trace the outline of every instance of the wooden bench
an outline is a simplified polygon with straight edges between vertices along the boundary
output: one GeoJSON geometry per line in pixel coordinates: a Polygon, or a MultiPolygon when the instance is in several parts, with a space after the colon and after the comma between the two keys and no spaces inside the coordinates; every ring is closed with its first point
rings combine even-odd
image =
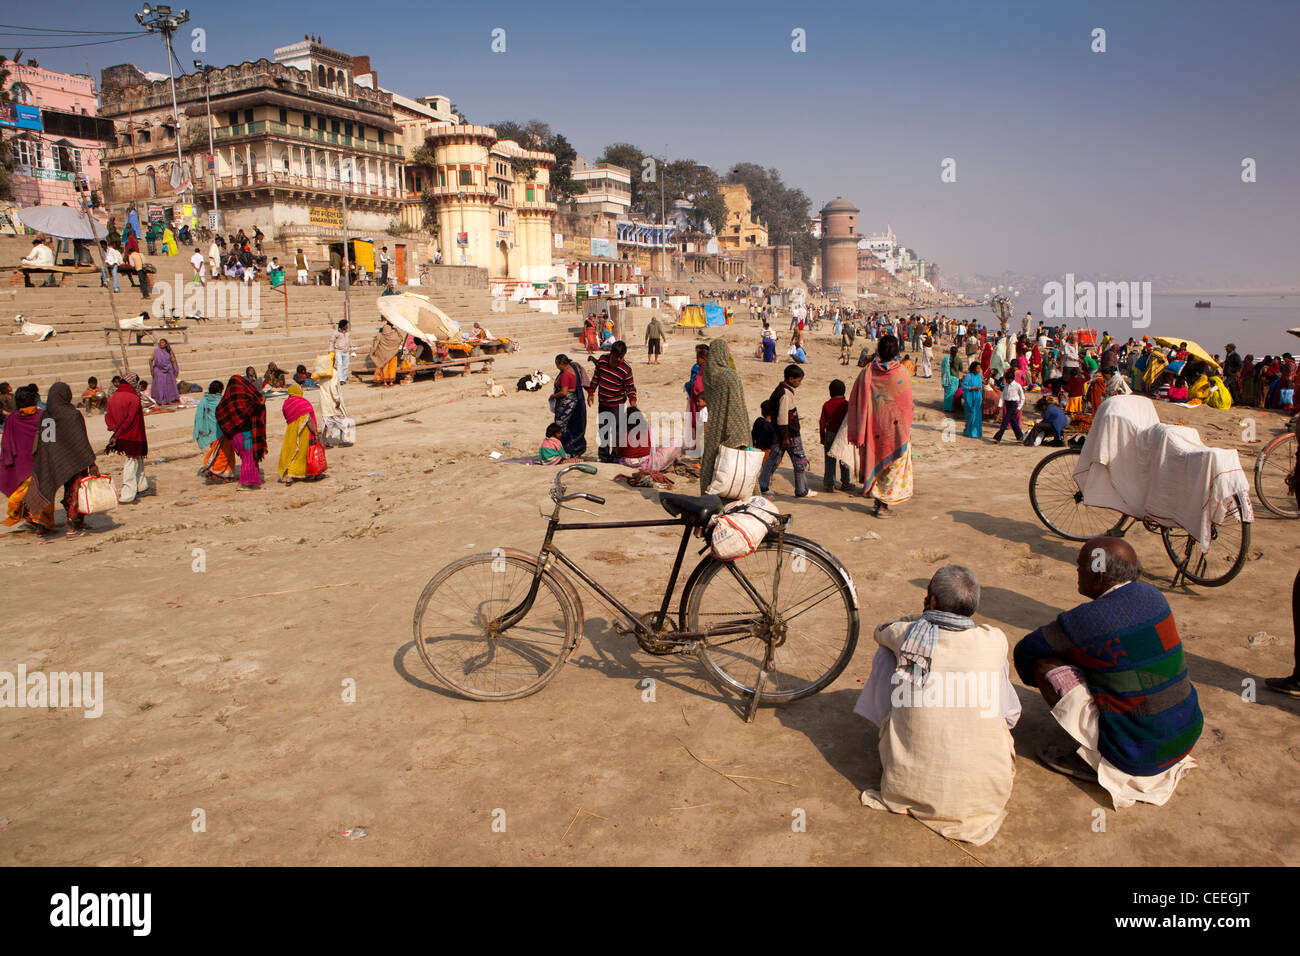
{"type": "MultiPolygon", "coordinates": [[[[186,324],[176,326],[140,327],[124,328],[120,329],[124,334],[134,336],[133,345],[156,344],[153,337],[155,333],[180,333],[183,344],[188,344],[188,333],[186,324]],[[148,343],[143,342],[146,335],[151,339],[148,343]]],[[[112,337],[120,330],[115,327],[103,327],[106,343],[111,345],[112,337]]]]}
{"type": "MultiPolygon", "coordinates": [[[[398,372],[399,376],[419,376],[430,375],[435,380],[443,377],[444,371],[459,369],[466,373],[475,374],[482,372],[490,372],[495,360],[491,357],[469,357],[443,360],[439,362],[417,364],[413,368],[398,372]],[[472,367],[477,364],[483,366],[477,370],[472,367]]],[[[350,370],[350,376],[359,378],[372,378],[376,375],[377,369],[350,370]]]]}
{"type": "Polygon", "coordinates": [[[23,275],[25,287],[36,287],[31,280],[31,275],[56,275],[60,277],[56,286],[60,284],[64,275],[92,274],[100,274],[100,268],[93,266],[70,266],[56,265],[49,267],[33,267],[21,266],[20,270],[23,275]]]}

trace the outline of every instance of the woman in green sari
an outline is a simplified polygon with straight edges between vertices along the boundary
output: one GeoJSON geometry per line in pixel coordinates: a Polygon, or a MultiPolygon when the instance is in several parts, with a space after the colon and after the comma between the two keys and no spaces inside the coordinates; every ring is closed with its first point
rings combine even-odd
{"type": "Polygon", "coordinates": [[[701,492],[704,493],[712,482],[719,450],[722,446],[748,448],[750,433],[750,418],[744,397],[743,386],[730,355],[727,340],[720,338],[711,342],[703,372],[703,399],[707,414],[700,465],[701,492]]]}
{"type": "Polygon", "coordinates": [[[952,367],[952,361],[957,352],[957,347],[953,345],[944,357],[941,364],[941,382],[943,389],[943,411],[948,412],[954,411],[954,402],[960,380],[952,367]]]}

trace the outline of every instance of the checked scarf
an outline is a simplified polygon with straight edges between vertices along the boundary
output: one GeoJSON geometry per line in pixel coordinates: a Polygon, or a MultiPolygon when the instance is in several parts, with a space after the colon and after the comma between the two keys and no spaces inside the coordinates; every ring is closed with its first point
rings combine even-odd
{"type": "Polygon", "coordinates": [[[232,438],[243,432],[251,432],[251,446],[255,460],[260,461],[267,453],[265,400],[260,390],[244,376],[238,375],[231,377],[216,409],[216,420],[226,438],[232,438]]]}
{"type": "Polygon", "coordinates": [[[901,644],[897,669],[897,680],[909,680],[918,688],[922,686],[928,673],[937,641],[939,629],[958,631],[974,627],[974,622],[969,617],[939,610],[926,610],[920,619],[910,625],[901,644]]]}

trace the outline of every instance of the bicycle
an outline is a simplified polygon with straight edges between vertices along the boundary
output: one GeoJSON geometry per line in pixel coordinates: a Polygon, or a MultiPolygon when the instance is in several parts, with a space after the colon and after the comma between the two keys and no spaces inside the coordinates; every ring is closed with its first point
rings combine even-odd
{"type": "Polygon", "coordinates": [[[1292,429],[1268,442],[1256,458],[1254,473],[1255,489],[1260,501],[1267,510],[1283,518],[1300,518],[1300,509],[1291,483],[1295,480],[1297,439],[1296,432],[1292,429]]]}
{"type": "Polygon", "coordinates": [[[463,558],[438,571],[420,594],[413,618],[415,646],[426,666],[443,683],[468,699],[505,701],[522,698],[541,690],[575,651],[585,626],[580,595],[561,568],[571,572],[616,611],[615,633],[633,636],[644,651],[656,655],[694,653],[715,683],[749,698],[745,721],[753,721],[758,705],[790,703],[821,691],[837,678],[853,655],[859,634],[858,599],[851,576],[835,557],[813,541],[786,532],[791,516],[785,514],[753,554],[736,562],[722,562],[707,554],[687,577],[673,622],[669,607],[691,536],[700,533],[722,506],[718,497],[660,493],[659,500],[671,519],[562,522],[561,509],[597,513],[567,503],[579,499],[603,506],[605,498],[584,492],[566,493],[563,476],[574,469],[588,475],[597,473],[594,464],[574,464],[556,474],[545,536],[537,554],[504,548],[463,558]],[[680,527],[683,533],[658,610],[637,614],[552,543],[557,532],[645,528],[680,527]]]}
{"type": "Polygon", "coordinates": [[[1206,587],[1222,586],[1232,580],[1243,568],[1250,539],[1250,523],[1241,519],[1245,508],[1240,495],[1234,495],[1234,503],[1221,523],[1211,525],[1210,546],[1203,551],[1189,532],[1179,527],[1167,527],[1147,518],[1138,518],[1108,509],[1089,506],[1083,502],[1083,494],[1074,478],[1075,458],[1081,454],[1081,446],[1063,448],[1044,457],[1030,475],[1029,490],[1031,504],[1037,517],[1050,531],[1068,540],[1085,541],[1098,536],[1123,537],[1128,529],[1139,521],[1147,531],[1160,534],[1166,552],[1176,570],[1172,586],[1177,587],[1181,576],[1206,587]]]}

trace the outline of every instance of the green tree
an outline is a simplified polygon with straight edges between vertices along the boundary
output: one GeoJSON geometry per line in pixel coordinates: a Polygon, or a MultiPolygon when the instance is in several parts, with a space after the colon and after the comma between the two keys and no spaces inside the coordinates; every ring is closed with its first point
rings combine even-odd
{"type": "Polygon", "coordinates": [[[808,230],[811,202],[802,189],[786,187],[777,169],[765,169],[755,163],[739,163],[732,167],[726,178],[727,183],[746,185],[752,204],[752,215],[767,226],[770,245],[786,244],[791,247],[792,261],[806,271],[811,268],[816,254],[816,241],[808,230]]]}
{"type": "Polygon", "coordinates": [[[694,208],[687,214],[693,228],[703,231],[705,223],[711,225],[715,234],[720,232],[725,222],[726,206],[720,189],[721,181],[711,168],[692,159],[679,159],[663,165],[665,203],[670,204],[680,199],[689,201],[694,208]]]}
{"type": "Polygon", "coordinates": [[[551,194],[555,202],[566,203],[571,202],[574,196],[585,193],[587,187],[573,179],[572,168],[577,156],[576,150],[562,134],[556,132],[546,141],[545,150],[555,155],[556,160],[550,174],[551,194]]]}
{"type": "MultiPolygon", "coordinates": [[[[0,135],[0,199],[13,199],[13,190],[11,174],[14,165],[9,141],[0,135]]],[[[14,102],[12,90],[8,83],[10,72],[7,67],[8,59],[0,54],[0,102],[14,102]]]]}

